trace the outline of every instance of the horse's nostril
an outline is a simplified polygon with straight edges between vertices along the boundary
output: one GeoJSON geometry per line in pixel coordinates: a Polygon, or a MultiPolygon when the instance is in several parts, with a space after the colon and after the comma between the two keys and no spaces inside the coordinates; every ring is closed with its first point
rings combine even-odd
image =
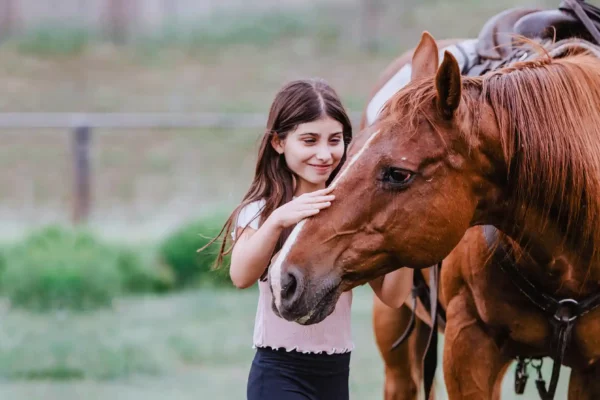
{"type": "Polygon", "coordinates": [[[282,278],[282,283],[281,295],[283,300],[288,300],[292,299],[296,291],[297,287],[297,279],[292,273],[288,272],[282,278]]]}
{"type": "Polygon", "coordinates": [[[292,266],[284,272],[282,272],[280,280],[281,287],[280,292],[280,302],[278,305],[279,311],[286,320],[299,313],[301,314],[304,312],[303,307],[304,302],[298,301],[302,299],[304,287],[304,276],[300,270],[292,266]]]}

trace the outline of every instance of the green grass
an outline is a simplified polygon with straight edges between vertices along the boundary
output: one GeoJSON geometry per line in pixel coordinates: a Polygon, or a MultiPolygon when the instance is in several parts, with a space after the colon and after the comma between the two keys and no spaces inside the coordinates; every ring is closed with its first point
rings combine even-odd
{"type": "MultiPolygon", "coordinates": [[[[161,297],[139,297],[119,300],[115,312],[99,311],[83,315],[58,314],[42,316],[19,312],[10,312],[4,307],[0,307],[0,344],[0,398],[15,400],[34,400],[125,399],[129,400],[188,399],[207,399],[224,400],[244,398],[247,375],[254,352],[250,346],[258,291],[251,289],[245,291],[223,290],[204,290],[161,297]]],[[[356,346],[352,356],[350,387],[352,399],[377,399],[382,397],[383,366],[373,340],[371,321],[371,292],[367,287],[355,290],[353,309],[353,334],[356,346]]],[[[505,381],[505,399],[519,399],[512,392],[512,372],[505,381]]],[[[563,371],[558,398],[564,398],[568,372],[563,371]]],[[[531,377],[525,399],[535,399],[534,376],[531,377]]],[[[545,364],[548,377],[550,364],[545,364]]]]}

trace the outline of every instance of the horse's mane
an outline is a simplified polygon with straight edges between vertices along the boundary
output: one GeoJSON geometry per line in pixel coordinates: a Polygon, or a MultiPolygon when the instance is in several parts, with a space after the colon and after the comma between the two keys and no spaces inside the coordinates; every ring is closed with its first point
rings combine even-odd
{"type": "MultiPolygon", "coordinates": [[[[476,116],[480,104],[489,104],[493,110],[502,136],[502,145],[509,172],[507,180],[512,196],[521,207],[514,210],[520,222],[528,211],[535,209],[544,221],[556,221],[566,243],[581,252],[580,257],[592,264],[598,262],[600,241],[600,60],[590,53],[580,52],[555,59],[543,55],[533,61],[521,62],[477,78],[463,77],[462,100],[476,116]],[[479,98],[472,94],[479,93],[479,98]]],[[[413,82],[391,99],[382,112],[380,120],[382,124],[400,124],[415,128],[430,108],[436,97],[435,85],[430,78],[413,82]]]]}
{"type": "Polygon", "coordinates": [[[530,209],[537,209],[544,221],[554,220],[558,223],[567,243],[578,249],[590,251],[594,254],[580,254],[594,263],[597,254],[596,245],[600,243],[600,156],[600,59],[588,54],[577,54],[558,59],[543,57],[533,61],[516,64],[480,78],[465,80],[465,86],[475,85],[481,88],[481,101],[488,101],[494,111],[500,129],[504,154],[509,167],[508,186],[522,208],[515,210],[522,219],[530,209]]]}

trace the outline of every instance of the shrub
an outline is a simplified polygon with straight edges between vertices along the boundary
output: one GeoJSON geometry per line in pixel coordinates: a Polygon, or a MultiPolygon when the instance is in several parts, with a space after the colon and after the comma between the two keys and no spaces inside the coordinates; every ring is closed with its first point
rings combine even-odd
{"type": "Polygon", "coordinates": [[[117,260],[118,268],[122,278],[123,290],[129,293],[144,293],[148,292],[157,293],[163,293],[172,289],[175,285],[175,276],[172,270],[163,264],[158,262],[156,258],[154,249],[141,249],[136,251],[127,247],[118,248],[118,258],[117,260]]]}
{"type": "Polygon", "coordinates": [[[232,285],[228,273],[229,257],[225,259],[225,264],[221,269],[211,270],[220,244],[216,242],[201,252],[196,251],[209,243],[211,239],[217,235],[226,219],[221,215],[213,215],[185,225],[167,237],[160,247],[159,251],[161,260],[173,270],[175,274],[177,285],[181,287],[197,284],[224,285],[232,285]]]}
{"type": "Polygon", "coordinates": [[[100,242],[87,232],[64,229],[56,226],[51,226],[33,233],[20,244],[8,252],[7,261],[1,287],[9,297],[12,306],[41,311],[52,309],[68,308],[78,310],[84,310],[110,306],[114,297],[121,291],[122,281],[118,265],[119,255],[117,251],[100,242]]]}

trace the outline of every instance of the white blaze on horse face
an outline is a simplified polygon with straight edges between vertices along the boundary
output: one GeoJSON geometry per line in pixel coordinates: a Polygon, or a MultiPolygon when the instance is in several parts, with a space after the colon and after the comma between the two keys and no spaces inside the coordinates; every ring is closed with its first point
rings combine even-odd
{"type": "Polygon", "coordinates": [[[295,241],[306,220],[301,220],[295,227],[290,234],[275,262],[269,272],[269,279],[275,304],[278,310],[280,309],[281,299],[281,270],[283,262],[290,250],[292,245],[295,241]]]}
{"type": "MultiPolygon", "coordinates": [[[[281,270],[284,262],[306,221],[306,219],[299,222],[290,234],[275,262],[270,269],[269,274],[269,278],[275,305],[279,311],[281,304],[281,270]]],[[[334,188],[338,185],[341,180],[364,152],[370,145],[375,137],[381,132],[378,130],[371,135],[364,144],[362,148],[358,151],[343,170],[333,181],[330,186],[334,188]]]]}
{"type": "Polygon", "coordinates": [[[330,186],[334,188],[338,185],[340,180],[344,177],[353,165],[370,145],[373,140],[380,132],[379,130],[373,133],[367,140],[362,147],[349,162],[346,168],[344,168],[340,174],[333,181],[330,186]]]}

